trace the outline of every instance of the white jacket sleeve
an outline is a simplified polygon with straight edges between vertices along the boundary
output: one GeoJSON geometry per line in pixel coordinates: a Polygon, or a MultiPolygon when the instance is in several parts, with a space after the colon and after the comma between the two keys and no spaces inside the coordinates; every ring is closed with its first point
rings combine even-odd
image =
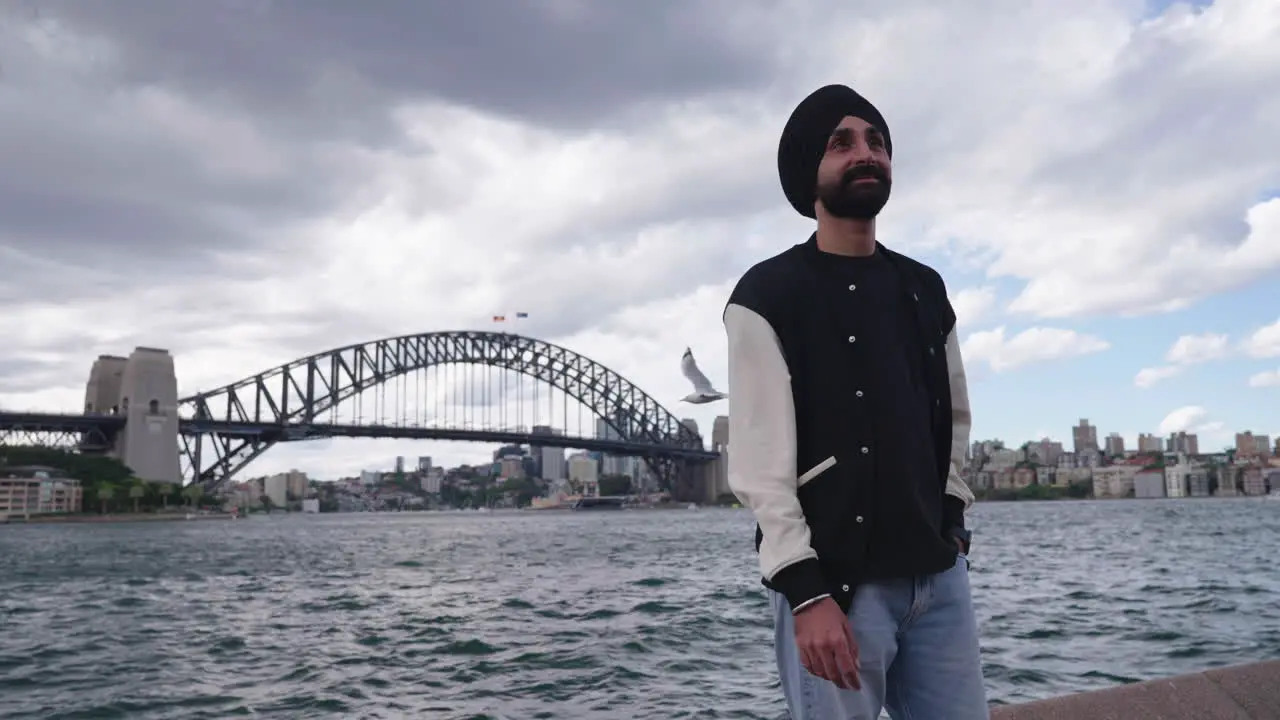
{"type": "Polygon", "coordinates": [[[956,332],[954,328],[947,338],[945,349],[951,396],[952,422],[951,464],[945,493],[962,501],[966,511],[971,507],[975,499],[974,494],[958,473],[963,464],[969,440],[972,422],[966,375],[956,332]]]}
{"type": "Polygon", "coordinates": [[[762,534],[759,552],[760,574],[787,596],[794,610],[826,596],[811,541],[811,535],[798,498],[796,424],[789,370],[775,331],[764,317],[742,305],[728,304],[723,317],[728,339],[728,366],[730,446],[728,461],[728,483],[735,496],[754,513],[762,534]],[[779,577],[780,572],[790,568],[785,577],[779,577]],[[793,567],[803,563],[809,567],[793,567]]]}

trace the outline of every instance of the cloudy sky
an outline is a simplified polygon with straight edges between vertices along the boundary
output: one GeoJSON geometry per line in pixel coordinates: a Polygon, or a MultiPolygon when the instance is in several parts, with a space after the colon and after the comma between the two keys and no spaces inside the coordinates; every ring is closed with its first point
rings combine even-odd
{"type": "MultiPolygon", "coordinates": [[[[748,266],[806,238],[812,227],[783,201],[773,164],[778,132],[794,103],[822,83],[847,82],[880,106],[895,136],[895,189],[878,231],[883,242],[940,270],[959,310],[975,409],[975,437],[1019,442],[1045,433],[1069,441],[1071,424],[1087,416],[1104,432],[1200,431],[1203,447],[1222,447],[1236,429],[1280,434],[1280,20],[1275,0],[1225,0],[1196,6],[1124,0],[937,2],[924,0],[484,1],[379,0],[376,13],[340,0],[114,0],[2,0],[0,4],[0,350],[0,407],[77,411],[92,358],[143,344],[173,351],[183,392],[209,389],[327,347],[420,331],[491,327],[493,313],[530,312],[523,332],[560,343],[613,367],[677,411],[708,425],[720,407],[687,412],[678,356],[690,344],[709,376],[724,378],[725,346],[719,315],[732,284],[748,266]]],[[[323,477],[388,464],[397,453],[455,461],[484,457],[489,446],[347,441],[272,450],[251,469],[262,472],[297,466],[323,477]]]]}

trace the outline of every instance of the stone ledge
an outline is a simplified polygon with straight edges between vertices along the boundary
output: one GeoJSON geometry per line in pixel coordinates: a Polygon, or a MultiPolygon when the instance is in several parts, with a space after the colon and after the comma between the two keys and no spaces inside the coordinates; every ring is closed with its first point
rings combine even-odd
{"type": "Polygon", "coordinates": [[[993,708],[991,720],[1280,720],[1280,660],[1222,668],[1199,673],[1132,684],[1028,703],[993,708]]]}

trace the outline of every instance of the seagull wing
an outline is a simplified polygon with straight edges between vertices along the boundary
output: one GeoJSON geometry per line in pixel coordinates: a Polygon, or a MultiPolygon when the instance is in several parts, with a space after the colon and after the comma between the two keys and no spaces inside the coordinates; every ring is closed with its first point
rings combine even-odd
{"type": "Polygon", "coordinates": [[[682,373],[693,385],[695,392],[702,393],[714,393],[715,391],[711,383],[698,367],[691,350],[687,348],[682,357],[681,363],[682,373]]]}

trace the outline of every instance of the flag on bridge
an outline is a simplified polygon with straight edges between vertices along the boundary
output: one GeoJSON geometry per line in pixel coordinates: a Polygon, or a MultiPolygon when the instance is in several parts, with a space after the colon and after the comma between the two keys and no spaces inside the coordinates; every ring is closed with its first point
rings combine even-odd
{"type": "Polygon", "coordinates": [[[517,312],[516,314],[516,318],[518,319],[523,318],[528,318],[528,313],[526,312],[517,312]]]}
{"type": "Polygon", "coordinates": [[[505,317],[504,315],[494,315],[493,317],[493,321],[496,322],[504,322],[506,318],[505,317]]]}

